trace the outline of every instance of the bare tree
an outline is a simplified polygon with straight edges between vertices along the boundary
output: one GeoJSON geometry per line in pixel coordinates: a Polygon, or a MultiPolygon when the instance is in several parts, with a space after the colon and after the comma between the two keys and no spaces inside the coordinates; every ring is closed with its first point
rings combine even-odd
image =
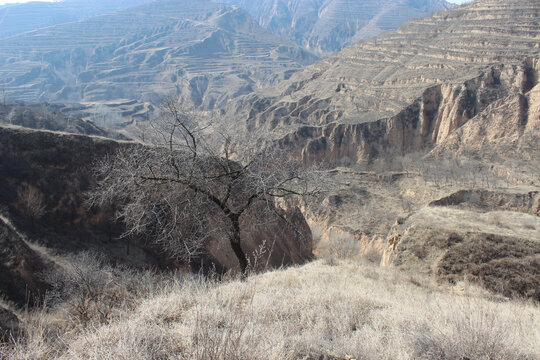
{"type": "Polygon", "coordinates": [[[283,198],[308,196],[317,192],[315,185],[316,171],[307,169],[298,161],[276,148],[267,147],[262,149],[235,143],[230,136],[199,125],[192,116],[183,111],[173,100],[165,100],[159,122],[153,127],[158,145],[137,145],[126,148],[98,166],[98,189],[92,193],[93,202],[100,204],[111,200],[122,205],[119,215],[127,227],[126,235],[144,236],[160,244],[173,255],[184,260],[189,260],[201,254],[208,238],[219,236],[227,239],[238,260],[242,273],[246,273],[248,258],[242,248],[241,217],[250,209],[257,205],[257,221],[263,221],[267,216],[266,211],[274,211],[276,198],[283,198]]]}
{"type": "Polygon", "coordinates": [[[20,205],[21,209],[32,221],[39,220],[45,213],[45,207],[43,194],[36,188],[30,185],[25,184],[19,188],[18,193],[18,201],[20,205]]]}

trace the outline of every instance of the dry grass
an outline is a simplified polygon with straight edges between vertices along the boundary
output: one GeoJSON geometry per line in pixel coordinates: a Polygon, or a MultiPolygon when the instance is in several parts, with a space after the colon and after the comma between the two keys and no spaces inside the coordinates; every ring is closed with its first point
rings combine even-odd
{"type": "Polygon", "coordinates": [[[119,308],[116,316],[103,323],[60,331],[58,311],[27,314],[27,335],[18,343],[0,350],[1,357],[8,359],[188,359],[192,360],[313,359],[501,359],[540,359],[540,310],[536,304],[509,301],[493,297],[477,287],[466,284],[439,286],[425,278],[374,266],[368,263],[334,259],[317,261],[301,267],[275,271],[250,277],[246,280],[207,281],[197,277],[174,281],[164,281],[132,308],[119,308]]]}

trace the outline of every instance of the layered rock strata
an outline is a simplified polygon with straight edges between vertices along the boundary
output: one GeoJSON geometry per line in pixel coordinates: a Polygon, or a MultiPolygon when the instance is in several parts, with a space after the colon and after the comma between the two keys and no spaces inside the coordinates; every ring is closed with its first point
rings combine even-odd
{"type": "MultiPolygon", "coordinates": [[[[509,0],[503,2],[481,1],[437,14],[427,19],[410,21],[395,32],[386,33],[373,40],[359,43],[305,69],[266,93],[248,96],[228,110],[236,120],[240,118],[248,131],[266,129],[285,142],[296,142],[297,138],[305,139],[297,152],[304,153],[308,161],[320,159],[334,164],[341,157],[350,158],[353,163],[368,160],[380,152],[398,154],[409,151],[428,150],[441,143],[455,131],[498,101],[505,102],[508,97],[526,96],[538,83],[540,30],[538,24],[540,11],[538,2],[529,0],[523,1],[509,0]]],[[[536,116],[538,105],[534,97],[520,116],[536,116]]]]}

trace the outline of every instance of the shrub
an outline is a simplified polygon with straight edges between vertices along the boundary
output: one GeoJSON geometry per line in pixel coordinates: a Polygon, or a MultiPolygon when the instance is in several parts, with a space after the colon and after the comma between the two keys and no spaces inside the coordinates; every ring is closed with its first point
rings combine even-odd
{"type": "Polygon", "coordinates": [[[45,207],[43,194],[36,188],[30,185],[26,184],[19,188],[18,193],[18,200],[21,211],[32,220],[39,220],[45,213],[45,207]]]}

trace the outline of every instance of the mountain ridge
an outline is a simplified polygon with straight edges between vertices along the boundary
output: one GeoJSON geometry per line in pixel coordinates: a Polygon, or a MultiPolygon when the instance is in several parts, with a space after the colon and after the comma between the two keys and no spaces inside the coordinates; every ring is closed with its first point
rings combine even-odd
{"type": "Polygon", "coordinates": [[[263,27],[273,33],[290,39],[299,45],[312,51],[318,55],[326,55],[341,50],[344,46],[374,37],[384,31],[397,29],[402,22],[415,18],[421,18],[434,12],[451,8],[450,4],[443,0],[384,0],[375,2],[368,0],[305,0],[301,1],[265,0],[255,2],[248,0],[216,0],[216,2],[225,2],[239,6],[247,10],[259,23],[263,27]]]}

